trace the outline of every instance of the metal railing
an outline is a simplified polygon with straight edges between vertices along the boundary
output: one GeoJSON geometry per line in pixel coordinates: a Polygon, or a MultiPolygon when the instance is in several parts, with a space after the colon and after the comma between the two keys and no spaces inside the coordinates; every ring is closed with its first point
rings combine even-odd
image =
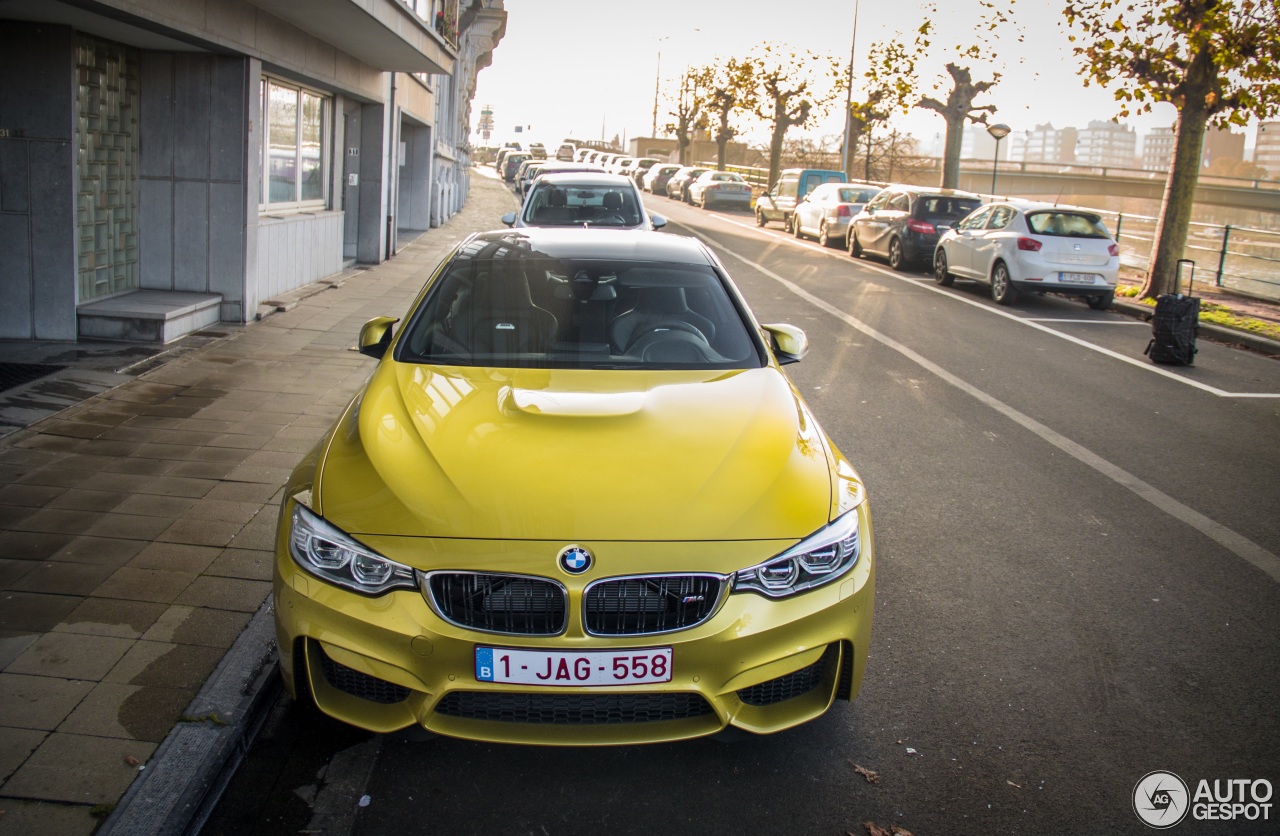
{"type": "MultiPolygon", "coordinates": [[[[1194,223],[1190,224],[1188,239],[1182,257],[1195,261],[1200,280],[1204,281],[1207,273],[1215,286],[1274,302],[1280,302],[1280,232],[1230,225],[1194,223]]],[[[1092,210],[1108,219],[1113,235],[1120,246],[1122,264],[1147,269],[1150,263],[1150,253],[1159,219],[1141,215],[1092,210]]]]}

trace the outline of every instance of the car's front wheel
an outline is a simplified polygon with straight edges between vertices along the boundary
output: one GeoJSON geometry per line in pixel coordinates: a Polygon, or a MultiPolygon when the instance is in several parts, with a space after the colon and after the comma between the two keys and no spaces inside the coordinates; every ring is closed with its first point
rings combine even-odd
{"type": "Polygon", "coordinates": [[[1114,301],[1114,292],[1109,292],[1099,296],[1091,296],[1087,297],[1087,301],[1090,308],[1096,310],[1105,310],[1111,307],[1114,301]]]}
{"type": "Polygon", "coordinates": [[[945,251],[941,248],[938,248],[935,253],[934,266],[934,276],[937,283],[942,286],[947,287],[952,286],[954,282],[954,277],[948,270],[949,265],[945,251]]]}
{"type": "Polygon", "coordinates": [[[1012,281],[1006,265],[1002,262],[997,262],[992,270],[991,293],[993,299],[997,304],[1008,305],[1016,301],[1019,292],[1012,281]]]}
{"type": "Polygon", "coordinates": [[[895,237],[890,240],[888,251],[888,258],[889,266],[895,270],[902,271],[905,267],[905,259],[900,238],[895,237]]]}
{"type": "Polygon", "coordinates": [[[857,236],[856,231],[851,230],[848,234],[847,247],[849,255],[854,258],[861,258],[863,254],[863,249],[857,236]]]}

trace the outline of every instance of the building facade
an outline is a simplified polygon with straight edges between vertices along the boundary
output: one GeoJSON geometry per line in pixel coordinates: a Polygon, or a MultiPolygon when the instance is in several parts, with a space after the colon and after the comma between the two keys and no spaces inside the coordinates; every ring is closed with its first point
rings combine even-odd
{"type": "Polygon", "coordinates": [[[461,115],[459,72],[482,64],[469,50],[496,43],[505,19],[500,0],[464,0],[468,10],[491,17],[489,36],[469,38],[458,30],[465,17],[457,0],[311,0],[76,0],[9,0],[0,11],[0,338],[45,340],[126,339],[167,341],[218,321],[244,323],[273,297],[341,271],[352,260],[376,264],[394,253],[398,229],[428,229],[434,212],[447,218],[465,198],[465,187],[448,192],[447,207],[434,183],[458,178],[437,165],[439,143],[454,160],[467,137],[455,127],[461,115]],[[437,126],[442,98],[454,109],[443,131],[437,126]]]}
{"type": "Polygon", "coordinates": [[[1065,163],[1075,162],[1078,131],[1074,128],[1055,129],[1050,122],[1036,126],[1034,130],[1011,133],[1006,140],[1008,148],[1008,160],[1020,162],[1065,163]]]}
{"type": "Polygon", "coordinates": [[[1258,123],[1253,162],[1267,171],[1268,178],[1273,180],[1280,179],[1280,121],[1258,123]]]}
{"type": "Polygon", "coordinates": [[[1113,121],[1096,121],[1090,121],[1087,128],[1079,130],[1075,151],[1075,162],[1085,165],[1134,168],[1137,162],[1137,149],[1136,132],[1131,128],[1113,121]]]}
{"type": "MultiPolygon", "coordinates": [[[[1173,158],[1176,139],[1176,124],[1169,127],[1156,127],[1144,136],[1142,144],[1142,169],[1162,171],[1168,169],[1173,158]]],[[[1245,137],[1244,133],[1235,133],[1227,129],[1211,129],[1206,130],[1202,153],[1201,168],[1207,168],[1219,159],[1243,160],[1245,137]]]]}

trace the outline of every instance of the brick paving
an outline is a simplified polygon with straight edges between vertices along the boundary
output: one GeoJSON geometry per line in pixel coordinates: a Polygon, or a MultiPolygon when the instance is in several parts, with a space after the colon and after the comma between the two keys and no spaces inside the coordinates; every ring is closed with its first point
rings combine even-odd
{"type": "Polygon", "coordinates": [[[351,350],[362,323],[377,315],[401,316],[435,265],[466,233],[499,227],[499,216],[517,206],[509,191],[491,179],[476,175],[465,210],[382,265],[351,275],[341,286],[307,297],[295,307],[244,327],[217,326],[229,335],[0,440],[0,834],[89,834],[123,794],[269,593],[273,542],[282,484],[302,454],[315,444],[370,373],[374,361],[351,350]]]}

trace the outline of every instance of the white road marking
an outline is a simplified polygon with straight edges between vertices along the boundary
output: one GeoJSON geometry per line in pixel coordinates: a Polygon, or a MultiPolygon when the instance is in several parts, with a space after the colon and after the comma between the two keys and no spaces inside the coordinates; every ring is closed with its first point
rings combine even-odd
{"type": "Polygon", "coordinates": [[[1028,430],[1063,452],[1131,491],[1154,506],[1189,525],[1268,575],[1272,580],[1280,582],[1280,558],[1254,542],[1171,497],[1134,475],[1111,463],[1084,447],[955,375],[911,349],[763,266],[740,255],[696,231],[690,230],[709,246],[730,256],[774,280],[794,294],[903,356],[1028,430]]]}
{"type": "MultiPolygon", "coordinates": [[[[934,284],[931,280],[905,276],[875,264],[858,262],[858,266],[877,272],[889,277],[941,295],[945,297],[983,310],[1115,359],[1147,372],[1156,374],[1222,398],[1274,399],[1280,397],[1280,393],[1249,393],[1229,392],[1156,366],[1146,361],[1130,357],[1046,326],[1040,322],[1062,322],[1062,320],[1046,320],[1023,317],[956,294],[934,284]]],[[[840,259],[848,264],[849,258],[816,244],[780,234],[775,236],[807,249],[840,259]]],[[[759,227],[730,218],[712,214],[728,223],[754,230],[759,227]]],[[[1093,323],[1094,319],[1083,321],[1093,323]]]]}

